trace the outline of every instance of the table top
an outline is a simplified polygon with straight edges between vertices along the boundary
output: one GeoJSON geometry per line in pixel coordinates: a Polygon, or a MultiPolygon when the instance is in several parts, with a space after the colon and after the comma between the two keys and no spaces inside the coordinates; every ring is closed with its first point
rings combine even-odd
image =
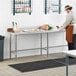
{"type": "Polygon", "coordinates": [[[21,34],[34,34],[45,33],[49,33],[60,32],[64,32],[66,30],[60,30],[62,31],[55,29],[53,30],[48,30],[44,31],[46,30],[33,31],[23,31],[11,33],[12,34],[18,35],[21,34]]]}
{"type": "Polygon", "coordinates": [[[69,56],[75,57],[76,59],[76,50],[68,50],[70,51],[66,51],[62,52],[69,56]]]}

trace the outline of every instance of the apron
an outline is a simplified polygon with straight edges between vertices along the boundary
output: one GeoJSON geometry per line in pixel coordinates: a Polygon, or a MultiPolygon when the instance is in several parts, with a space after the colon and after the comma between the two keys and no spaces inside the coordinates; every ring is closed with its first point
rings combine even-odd
{"type": "Polygon", "coordinates": [[[73,25],[68,25],[66,28],[66,39],[68,43],[72,43],[73,41],[73,25]]]}

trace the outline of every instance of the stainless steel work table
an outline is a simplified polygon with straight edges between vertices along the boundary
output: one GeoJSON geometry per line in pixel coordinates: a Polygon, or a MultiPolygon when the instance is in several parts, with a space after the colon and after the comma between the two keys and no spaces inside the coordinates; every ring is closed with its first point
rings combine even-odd
{"type": "Polygon", "coordinates": [[[18,32],[12,33],[10,33],[10,59],[11,57],[12,50],[11,47],[11,43],[12,45],[11,38],[13,34],[15,37],[15,56],[17,59],[17,51],[18,53],[17,45],[18,39],[17,41],[17,36],[24,35],[29,35],[27,34],[31,35],[36,34],[40,34],[40,44],[41,56],[42,54],[42,48],[43,50],[42,45],[42,34],[46,34],[47,36],[47,47],[46,48],[47,52],[47,56],[48,56],[49,50],[49,40],[48,39],[49,35],[47,34],[52,33],[58,32],[62,32],[64,31],[54,30],[48,31],[50,30],[47,31],[41,30],[40,31],[36,31],[28,32],[20,32],[16,33],[18,32]]]}
{"type": "Polygon", "coordinates": [[[64,51],[63,53],[67,54],[66,55],[66,76],[69,76],[68,70],[69,62],[69,56],[74,57],[72,58],[76,58],[76,50],[72,50],[68,51],[64,51]]]}

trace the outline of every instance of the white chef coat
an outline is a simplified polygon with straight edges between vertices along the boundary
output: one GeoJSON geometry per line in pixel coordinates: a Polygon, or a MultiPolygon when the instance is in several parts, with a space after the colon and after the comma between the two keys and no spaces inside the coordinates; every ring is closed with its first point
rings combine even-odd
{"type": "Polygon", "coordinates": [[[64,23],[62,28],[66,28],[66,26],[70,25],[70,24],[74,26],[73,33],[74,34],[76,34],[76,19],[72,11],[71,11],[66,15],[66,19],[64,23]]]}

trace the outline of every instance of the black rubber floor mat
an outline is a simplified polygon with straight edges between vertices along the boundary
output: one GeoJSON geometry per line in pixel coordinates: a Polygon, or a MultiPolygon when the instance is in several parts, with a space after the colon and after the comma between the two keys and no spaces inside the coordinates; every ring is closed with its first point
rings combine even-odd
{"type": "MultiPolygon", "coordinates": [[[[24,63],[23,63],[8,65],[22,72],[27,72],[32,71],[45,69],[58,67],[65,66],[64,64],[65,62],[65,58],[60,58],[58,59],[52,59],[46,60],[36,61],[24,63]],[[61,63],[60,64],[60,62],[61,62],[61,63]]],[[[70,61],[69,60],[70,64],[69,62],[70,65],[75,64],[76,64],[76,59],[71,59],[73,58],[69,59],[70,61]]]]}

